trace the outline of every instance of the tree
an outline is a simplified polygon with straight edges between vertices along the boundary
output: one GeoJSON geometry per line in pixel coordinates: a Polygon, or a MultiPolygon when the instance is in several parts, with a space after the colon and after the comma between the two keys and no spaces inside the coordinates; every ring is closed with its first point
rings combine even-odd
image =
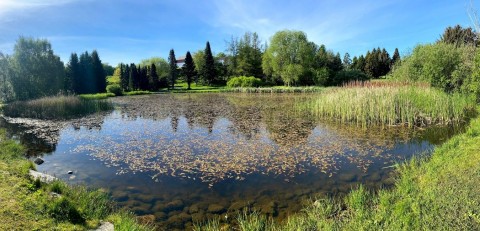
{"type": "Polygon", "coordinates": [[[130,65],[129,72],[129,78],[128,87],[129,91],[133,91],[138,89],[137,86],[137,78],[138,72],[136,67],[135,64],[131,63],[130,65]]]}
{"type": "Polygon", "coordinates": [[[94,50],[91,55],[92,63],[92,69],[94,77],[93,76],[95,83],[94,93],[102,92],[106,92],[106,85],[107,87],[105,71],[103,67],[103,65],[96,50],[94,50]]]}
{"type": "Polygon", "coordinates": [[[12,88],[11,81],[11,69],[9,65],[9,57],[0,52],[0,102],[8,102],[14,100],[15,96],[12,88]]]}
{"type": "Polygon", "coordinates": [[[184,75],[185,75],[188,86],[188,88],[186,89],[190,90],[191,88],[190,86],[192,82],[195,75],[196,75],[195,66],[193,59],[189,51],[187,51],[186,55],[185,62],[182,68],[183,70],[184,75]]]}
{"type": "Polygon", "coordinates": [[[149,70],[149,82],[150,90],[157,91],[159,87],[158,86],[159,78],[157,74],[156,67],[157,66],[153,63],[151,63],[149,70]]]}
{"type": "Polygon", "coordinates": [[[123,91],[129,91],[129,83],[130,69],[128,64],[120,64],[120,84],[123,91]]]}
{"type": "Polygon", "coordinates": [[[231,59],[225,64],[230,66],[229,71],[232,75],[237,75],[261,77],[263,76],[262,65],[262,53],[263,48],[261,40],[259,38],[257,33],[246,32],[243,37],[239,38],[232,38],[230,43],[227,44],[231,59]]]}
{"type": "Polygon", "coordinates": [[[453,27],[447,27],[444,32],[441,36],[438,42],[442,42],[452,44],[456,46],[457,47],[465,45],[471,45],[476,46],[478,47],[480,43],[479,42],[478,35],[474,32],[472,28],[468,27],[469,28],[464,28],[459,25],[457,25],[453,27]]]}
{"type": "Polygon", "coordinates": [[[309,42],[305,33],[300,31],[293,31],[285,30],[276,33],[272,38],[270,42],[270,45],[265,52],[263,56],[263,71],[266,75],[270,75],[275,78],[279,78],[288,86],[294,84],[300,77],[302,75],[313,67],[315,54],[315,48],[314,44],[309,42]]]}
{"type": "Polygon", "coordinates": [[[114,75],[115,68],[107,63],[103,63],[103,67],[105,74],[105,76],[110,76],[114,75]]]}
{"type": "Polygon", "coordinates": [[[171,49],[169,55],[168,62],[169,60],[169,64],[170,70],[169,68],[169,73],[171,88],[174,89],[174,87],[177,75],[177,66],[176,61],[175,54],[173,49],[171,49]]]}
{"type": "Polygon", "coordinates": [[[11,76],[10,81],[17,100],[24,100],[54,95],[63,90],[65,74],[64,64],[57,55],[55,55],[51,47],[51,45],[47,40],[19,37],[14,48],[14,52],[10,60],[9,65],[11,69],[11,76]]]}
{"type": "Polygon", "coordinates": [[[66,75],[64,87],[67,92],[76,92],[77,88],[77,86],[76,86],[79,82],[81,77],[80,74],[80,66],[78,56],[76,53],[72,53],[69,61],[65,68],[65,71],[66,75]]]}
{"type": "Polygon", "coordinates": [[[395,48],[394,55],[393,53],[392,60],[392,66],[394,65],[401,60],[400,55],[398,49],[399,48],[395,48]]]}
{"type": "MultiPolygon", "coordinates": [[[[151,64],[155,64],[157,75],[159,77],[159,81],[165,81],[169,78],[169,74],[170,70],[169,64],[164,58],[158,57],[152,57],[148,59],[144,59],[137,65],[144,66],[151,66],[151,64]]],[[[161,87],[167,87],[165,86],[167,85],[163,86],[161,87]]]]}
{"type": "Polygon", "coordinates": [[[345,54],[343,60],[343,65],[344,69],[350,69],[351,65],[352,65],[352,61],[348,52],[346,53],[345,54]]]}
{"type": "Polygon", "coordinates": [[[194,80],[196,81],[198,85],[198,80],[201,79],[205,79],[204,76],[205,59],[205,55],[204,50],[198,50],[198,51],[194,53],[192,58],[196,68],[197,74],[197,78],[194,80]]]}
{"type": "Polygon", "coordinates": [[[215,61],[212,53],[211,51],[210,44],[207,40],[205,51],[205,61],[204,65],[203,70],[204,71],[203,76],[207,84],[210,85],[215,82],[217,75],[216,77],[215,65],[215,61]]]}

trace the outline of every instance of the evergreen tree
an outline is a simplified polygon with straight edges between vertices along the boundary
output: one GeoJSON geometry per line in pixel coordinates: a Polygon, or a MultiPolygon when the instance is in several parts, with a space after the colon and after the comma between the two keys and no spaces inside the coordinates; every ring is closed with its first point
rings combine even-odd
{"type": "Polygon", "coordinates": [[[205,65],[203,69],[204,71],[203,75],[207,84],[212,84],[216,79],[216,74],[214,57],[213,57],[210,46],[210,44],[207,40],[205,51],[205,65]]]}
{"type": "Polygon", "coordinates": [[[150,90],[155,91],[157,91],[159,87],[158,86],[159,78],[157,73],[155,64],[153,63],[151,63],[149,70],[149,86],[150,90]]]}
{"type": "Polygon", "coordinates": [[[106,88],[107,84],[106,81],[106,77],[104,67],[99,57],[98,53],[95,49],[91,54],[92,64],[92,71],[94,76],[95,86],[93,93],[104,92],[106,92],[106,88]]]}
{"type": "Polygon", "coordinates": [[[74,93],[78,93],[77,91],[81,76],[80,75],[80,67],[78,55],[76,53],[72,53],[70,57],[70,58],[69,62],[65,68],[66,75],[64,89],[65,87],[65,91],[74,93]]]}
{"type": "Polygon", "coordinates": [[[92,58],[89,53],[86,51],[85,52],[81,54],[79,59],[80,73],[81,78],[78,84],[78,89],[77,93],[80,94],[90,94],[95,92],[96,88],[96,82],[94,76],[92,65],[92,58]]]}
{"type": "Polygon", "coordinates": [[[343,65],[344,69],[350,69],[351,65],[352,65],[352,61],[348,52],[346,53],[345,54],[343,60],[343,65]]]}
{"type": "Polygon", "coordinates": [[[174,89],[175,82],[177,77],[177,67],[175,54],[173,49],[170,50],[170,51],[168,60],[170,68],[169,76],[170,78],[171,89],[174,89]]]}
{"type": "Polygon", "coordinates": [[[136,83],[137,73],[137,69],[135,65],[136,64],[131,63],[130,65],[129,72],[129,80],[128,85],[129,91],[133,91],[136,90],[136,83]]]}
{"type": "Polygon", "coordinates": [[[191,88],[190,86],[193,81],[194,76],[196,75],[195,66],[193,59],[189,51],[187,51],[186,55],[185,62],[182,68],[183,70],[184,75],[185,75],[188,86],[188,88],[186,89],[190,90],[191,88]]]}
{"type": "Polygon", "coordinates": [[[129,91],[129,81],[130,69],[128,64],[121,64],[121,69],[120,82],[121,86],[124,91],[129,91]]]}
{"type": "Polygon", "coordinates": [[[400,56],[398,49],[399,48],[395,48],[394,55],[393,53],[392,60],[392,65],[396,64],[401,59],[400,56]]]}

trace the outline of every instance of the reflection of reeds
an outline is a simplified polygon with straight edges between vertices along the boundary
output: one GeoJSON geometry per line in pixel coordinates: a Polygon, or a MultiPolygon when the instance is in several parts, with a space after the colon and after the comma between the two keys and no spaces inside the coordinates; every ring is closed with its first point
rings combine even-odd
{"type": "Polygon", "coordinates": [[[17,117],[41,119],[66,119],[84,116],[85,115],[101,111],[109,110],[113,109],[112,104],[108,102],[99,100],[90,100],[74,96],[55,96],[53,97],[48,97],[27,101],[21,101],[10,103],[4,107],[4,115],[10,117],[17,117]]]}
{"type": "Polygon", "coordinates": [[[345,122],[352,122],[364,126],[371,124],[389,125],[406,124],[409,126],[423,126],[433,124],[448,124],[462,122],[474,111],[474,100],[468,97],[457,94],[450,95],[438,90],[424,86],[418,86],[396,85],[388,86],[360,83],[352,83],[347,87],[338,88],[334,90],[326,92],[312,105],[313,111],[320,117],[332,118],[345,122]]]}

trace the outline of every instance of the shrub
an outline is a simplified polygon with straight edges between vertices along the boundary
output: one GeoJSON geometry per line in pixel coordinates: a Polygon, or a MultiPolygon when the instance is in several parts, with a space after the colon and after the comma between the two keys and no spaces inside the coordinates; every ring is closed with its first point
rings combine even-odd
{"type": "Polygon", "coordinates": [[[232,87],[230,88],[237,87],[260,87],[262,84],[262,80],[258,78],[252,77],[240,76],[238,77],[234,77],[230,79],[227,83],[227,87],[232,87]]]}
{"type": "Polygon", "coordinates": [[[369,79],[369,78],[366,74],[361,71],[357,70],[342,70],[337,73],[332,80],[331,85],[336,85],[336,86],[344,84],[348,82],[355,81],[364,81],[369,79]]]}
{"type": "Polygon", "coordinates": [[[107,92],[115,94],[117,96],[121,96],[123,94],[122,89],[119,84],[114,84],[112,85],[108,85],[106,89],[107,91],[107,92]]]}
{"type": "Polygon", "coordinates": [[[52,202],[48,209],[48,212],[50,216],[58,221],[68,221],[74,224],[80,224],[85,222],[85,220],[77,209],[71,201],[64,197],[62,197],[52,202]]]}

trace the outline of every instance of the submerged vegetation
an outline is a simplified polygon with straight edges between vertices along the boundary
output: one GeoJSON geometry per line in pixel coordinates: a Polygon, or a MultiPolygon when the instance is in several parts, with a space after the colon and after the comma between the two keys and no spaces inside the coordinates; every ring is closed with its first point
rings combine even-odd
{"type": "Polygon", "coordinates": [[[133,215],[125,211],[120,211],[116,209],[108,194],[100,190],[88,189],[82,186],[70,186],[58,180],[48,184],[30,178],[28,173],[30,169],[34,168],[33,163],[23,157],[24,147],[12,140],[6,139],[5,130],[0,130],[0,199],[0,220],[0,230],[90,230],[99,226],[101,220],[114,222],[115,230],[154,230],[150,226],[138,224],[133,215]]]}
{"type": "MultiPolygon", "coordinates": [[[[480,156],[477,152],[480,148],[480,119],[478,118],[472,121],[468,129],[464,134],[458,135],[436,149],[430,158],[424,157],[417,157],[397,167],[398,176],[394,188],[371,192],[363,187],[354,190],[341,200],[325,199],[319,198],[313,202],[300,213],[292,216],[283,223],[275,223],[260,215],[254,213],[246,216],[239,216],[239,230],[476,230],[480,229],[480,187],[477,182],[480,175],[480,156]]],[[[198,225],[196,230],[233,230],[233,227],[220,229],[218,222],[213,222],[204,226],[198,225]]]]}
{"type": "Polygon", "coordinates": [[[12,117],[16,117],[40,119],[67,119],[81,117],[93,113],[101,111],[112,110],[113,108],[112,104],[106,101],[96,100],[90,100],[88,96],[79,97],[75,96],[57,96],[53,97],[48,97],[27,101],[17,101],[9,104],[3,107],[3,112],[5,116],[12,117]]]}
{"type": "Polygon", "coordinates": [[[338,120],[342,122],[351,122],[365,126],[372,124],[383,125],[392,125],[405,124],[409,126],[422,126],[442,124],[462,123],[475,114],[475,98],[459,94],[448,94],[440,90],[426,86],[419,85],[389,84],[367,84],[359,82],[329,91],[321,95],[317,101],[312,104],[313,111],[319,116],[338,120]]]}

